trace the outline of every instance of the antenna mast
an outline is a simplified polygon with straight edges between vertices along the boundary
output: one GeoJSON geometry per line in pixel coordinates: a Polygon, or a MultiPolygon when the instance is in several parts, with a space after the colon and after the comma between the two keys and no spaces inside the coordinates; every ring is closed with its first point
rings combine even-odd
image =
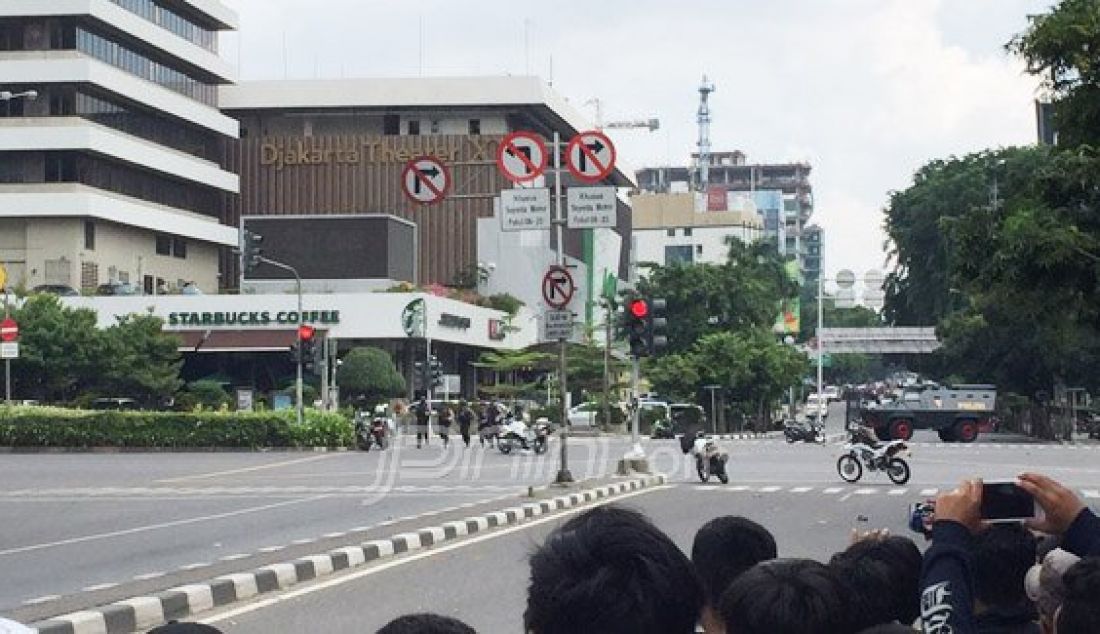
{"type": "Polygon", "coordinates": [[[710,137],[710,128],[711,118],[708,100],[710,93],[715,92],[715,85],[704,75],[699,89],[700,101],[697,117],[699,132],[697,160],[699,169],[699,190],[705,192],[709,185],[709,173],[711,148],[710,137]]]}

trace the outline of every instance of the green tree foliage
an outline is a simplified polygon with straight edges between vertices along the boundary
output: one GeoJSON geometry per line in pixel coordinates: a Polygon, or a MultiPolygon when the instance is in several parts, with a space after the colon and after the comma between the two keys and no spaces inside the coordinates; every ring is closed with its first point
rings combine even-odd
{"type": "Polygon", "coordinates": [[[1052,98],[1055,111],[1055,126],[1059,133],[1059,144],[1072,147],[1088,144],[1094,146],[1100,145],[1100,4],[1094,0],[1063,0],[1049,12],[1034,18],[1029,29],[1015,38],[1008,44],[1008,48],[1026,61],[1029,72],[1042,78],[1052,98]]]}
{"type": "Polygon", "coordinates": [[[163,332],[163,320],[148,314],[135,314],[119,318],[117,323],[101,333],[109,351],[105,379],[113,394],[133,398],[148,407],[156,406],[168,402],[183,384],[179,377],[182,361],[178,350],[180,342],[177,336],[163,332]]]}
{"type": "Polygon", "coordinates": [[[669,344],[662,354],[677,354],[687,352],[700,339],[708,334],[746,330],[771,326],[777,317],[781,299],[797,297],[798,285],[787,278],[783,260],[777,253],[774,243],[762,242],[746,245],[738,240],[730,240],[727,262],[720,265],[706,264],[676,264],[668,266],[651,266],[648,274],[636,287],[641,296],[667,299],[668,334],[669,344]]]}
{"type": "Polygon", "coordinates": [[[196,405],[201,405],[204,409],[217,410],[223,406],[228,406],[231,401],[231,397],[220,382],[212,379],[202,379],[190,383],[186,386],[186,390],[180,397],[177,404],[184,403],[190,408],[196,405]]]}
{"type": "Polygon", "coordinates": [[[401,396],[405,393],[406,385],[404,378],[396,369],[389,355],[381,349],[370,347],[359,347],[351,350],[343,359],[337,371],[337,382],[343,399],[352,402],[364,403],[370,405],[387,399],[401,396]]]}

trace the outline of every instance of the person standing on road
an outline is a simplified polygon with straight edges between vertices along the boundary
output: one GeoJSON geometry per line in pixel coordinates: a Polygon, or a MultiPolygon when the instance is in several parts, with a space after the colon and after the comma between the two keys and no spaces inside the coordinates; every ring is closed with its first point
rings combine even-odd
{"type": "Polygon", "coordinates": [[[498,405],[493,402],[489,402],[486,406],[482,420],[479,426],[479,435],[481,444],[484,448],[487,439],[491,447],[493,444],[493,438],[497,431],[500,421],[500,411],[498,405]]]}
{"type": "Polygon", "coordinates": [[[450,430],[454,417],[454,412],[449,403],[442,403],[438,417],[438,433],[443,442],[445,448],[449,447],[449,438],[450,430]]]}
{"type": "Polygon", "coordinates": [[[416,406],[414,411],[416,422],[416,437],[417,449],[421,448],[421,443],[428,444],[428,433],[431,410],[425,395],[421,397],[416,406]]]}
{"type": "Polygon", "coordinates": [[[461,436],[464,443],[465,447],[469,448],[471,438],[470,431],[475,415],[468,402],[462,400],[457,416],[457,420],[461,436]]]}

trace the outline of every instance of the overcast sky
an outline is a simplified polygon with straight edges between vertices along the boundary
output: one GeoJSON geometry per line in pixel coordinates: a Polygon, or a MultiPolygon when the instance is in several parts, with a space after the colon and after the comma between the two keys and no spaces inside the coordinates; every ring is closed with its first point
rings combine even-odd
{"type": "Polygon", "coordinates": [[[825,228],[824,268],[830,276],[843,267],[861,272],[883,264],[882,210],[890,191],[907,187],[915,170],[927,160],[992,147],[1032,143],[1036,136],[1033,103],[1037,84],[1002,45],[1026,26],[1028,14],[1045,12],[1053,0],[559,0],[547,4],[497,0],[225,0],[241,15],[241,31],[223,39],[223,55],[240,66],[242,79],[534,74],[553,79],[554,87],[590,117],[596,112],[584,103],[597,96],[603,103],[604,120],[657,116],[662,123],[659,132],[615,131],[621,159],[633,167],[686,163],[697,139],[696,114],[699,81],[705,72],[718,87],[712,98],[712,146],[715,151],[741,149],[752,162],[809,161],[817,206],[813,220],[825,228]]]}

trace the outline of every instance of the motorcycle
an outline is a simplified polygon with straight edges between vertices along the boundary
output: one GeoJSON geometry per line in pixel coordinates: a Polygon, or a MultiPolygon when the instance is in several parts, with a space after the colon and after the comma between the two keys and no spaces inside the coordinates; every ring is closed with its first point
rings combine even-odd
{"type": "Polygon", "coordinates": [[[885,443],[878,442],[868,428],[856,427],[851,432],[851,437],[845,447],[845,453],[838,459],[837,468],[840,477],[847,482],[857,482],[862,476],[864,467],[871,471],[884,471],[892,482],[899,485],[905,484],[910,478],[911,473],[909,465],[901,456],[908,454],[908,446],[904,440],[896,440],[885,443]]]}
{"type": "Polygon", "coordinates": [[[716,476],[725,485],[729,480],[726,466],[729,457],[727,452],[719,448],[714,440],[708,437],[702,432],[698,432],[693,442],[688,436],[681,437],[681,446],[685,454],[690,452],[695,458],[696,464],[696,470],[701,482],[707,483],[712,475],[716,476]]]}
{"type": "Polygon", "coordinates": [[[368,424],[365,416],[357,415],[355,425],[356,444],[359,449],[365,451],[369,451],[374,444],[381,450],[385,450],[387,443],[387,422],[385,418],[377,415],[368,424]]]}
{"type": "Polygon", "coordinates": [[[535,424],[534,429],[528,426],[523,420],[509,416],[505,421],[497,438],[497,445],[502,454],[506,455],[511,453],[517,446],[524,450],[534,450],[537,455],[547,452],[549,433],[549,424],[540,422],[535,424]]]}
{"type": "Polygon", "coordinates": [[[670,439],[674,438],[673,425],[669,419],[662,418],[657,420],[653,424],[651,435],[651,439],[670,439]]]}
{"type": "Polygon", "coordinates": [[[784,434],[785,438],[788,443],[793,443],[801,441],[815,443],[824,443],[826,439],[823,431],[823,427],[817,419],[812,418],[806,423],[802,423],[795,421],[787,421],[784,425],[784,434]]]}

